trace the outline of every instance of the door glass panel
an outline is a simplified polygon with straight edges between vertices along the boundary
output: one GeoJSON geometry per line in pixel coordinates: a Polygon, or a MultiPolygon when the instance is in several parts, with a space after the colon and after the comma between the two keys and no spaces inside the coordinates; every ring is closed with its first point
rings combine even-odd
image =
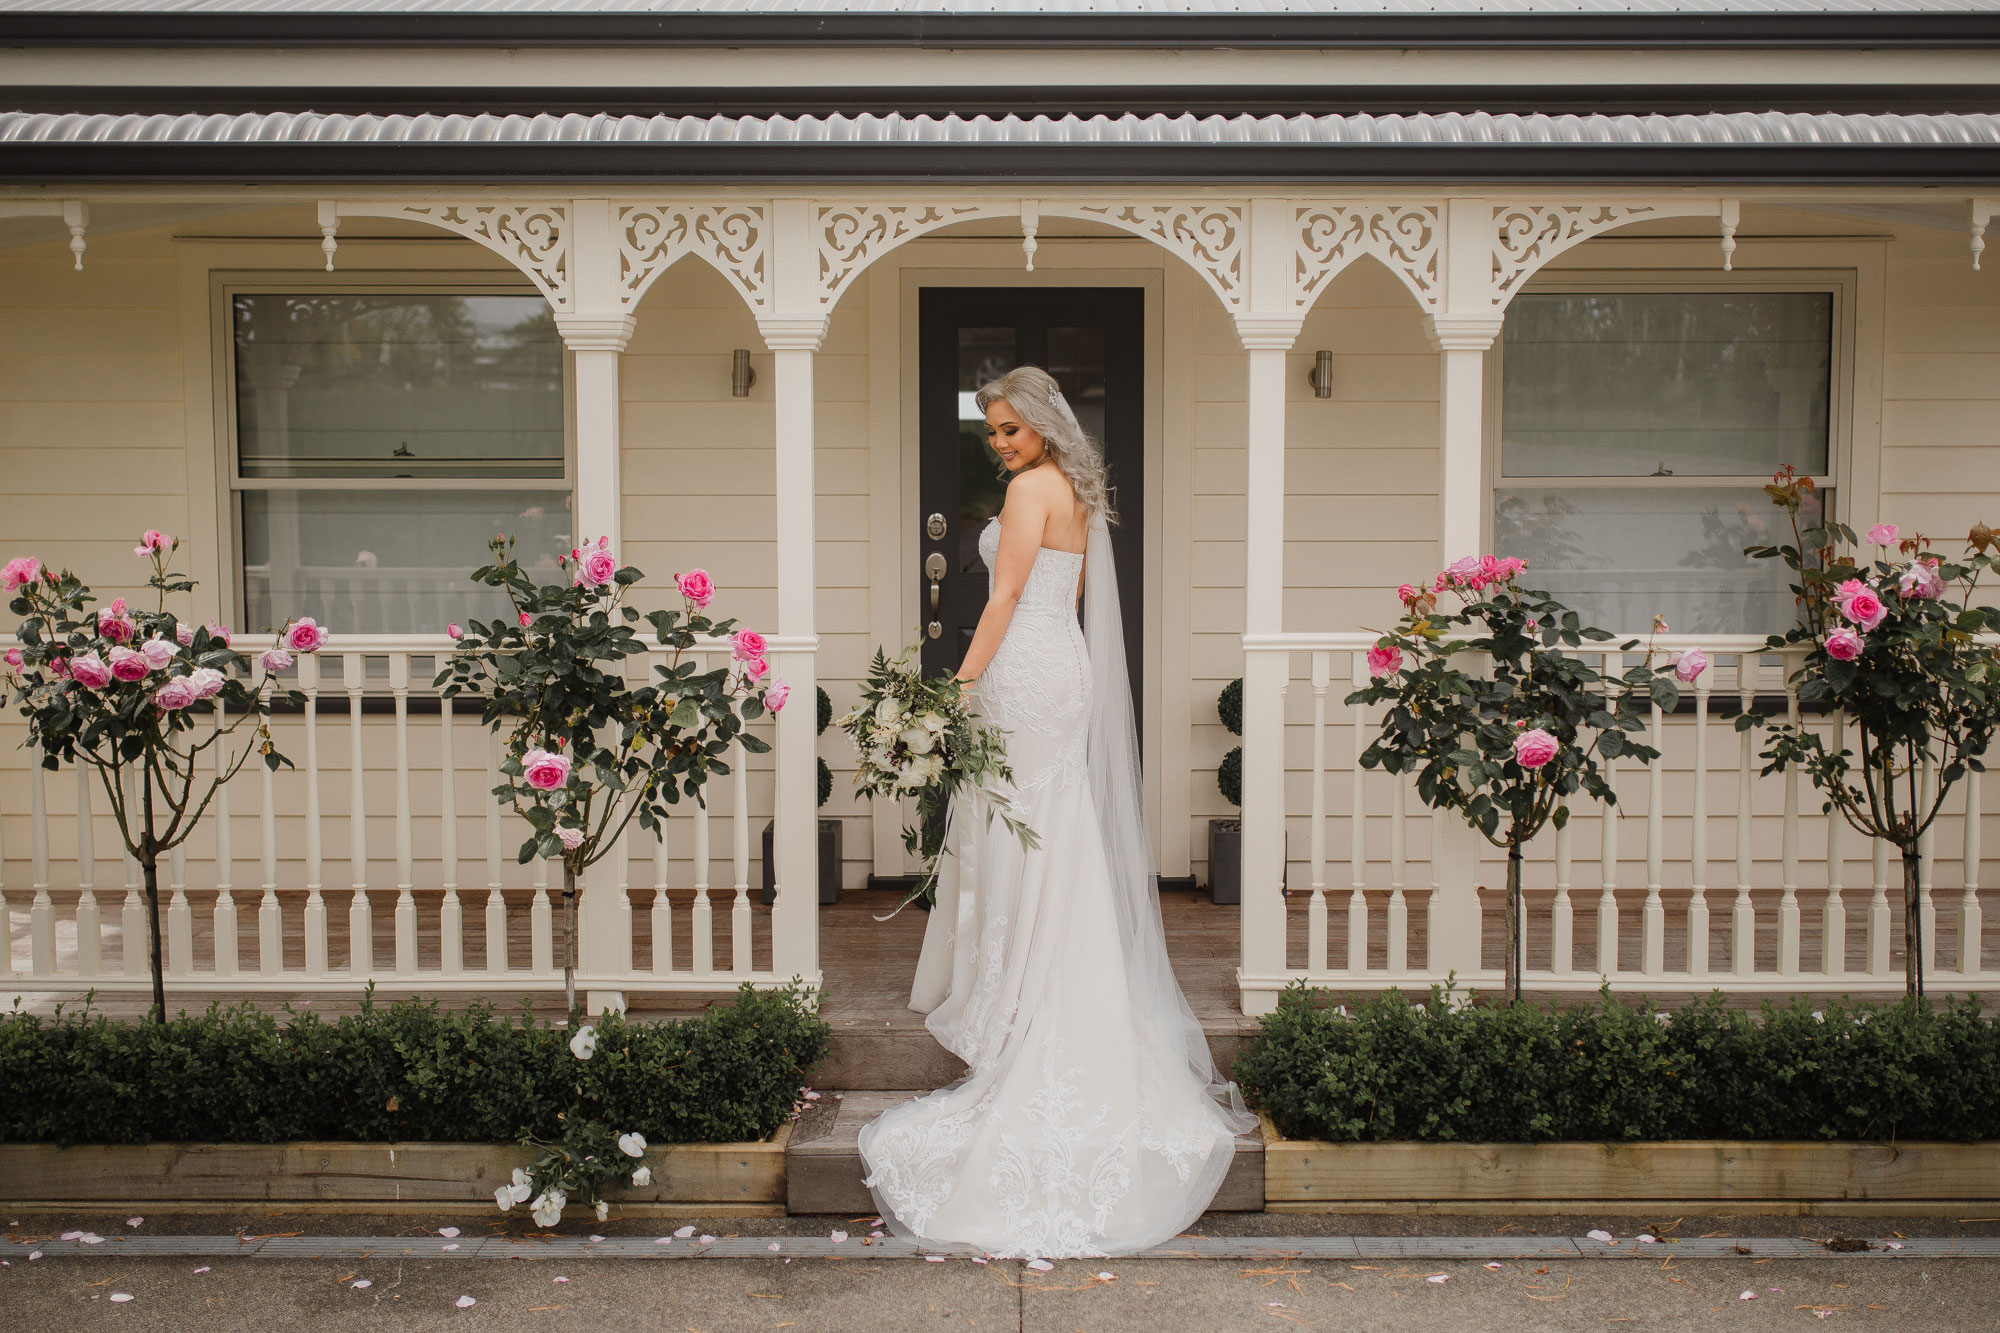
{"type": "Polygon", "coordinates": [[[1004,500],[1003,469],[987,444],[985,416],[974,401],[977,390],[1016,365],[1016,331],[1010,327],[963,327],[958,332],[957,390],[959,434],[960,511],[957,524],[959,545],[957,569],[961,572],[983,572],[985,567],[977,551],[977,541],[988,520],[998,514],[1004,500]]]}
{"type": "Polygon", "coordinates": [[[1106,384],[1106,329],[1101,326],[1053,326],[1047,331],[1048,371],[1057,381],[1083,428],[1101,445],[1105,438],[1106,384]]]}

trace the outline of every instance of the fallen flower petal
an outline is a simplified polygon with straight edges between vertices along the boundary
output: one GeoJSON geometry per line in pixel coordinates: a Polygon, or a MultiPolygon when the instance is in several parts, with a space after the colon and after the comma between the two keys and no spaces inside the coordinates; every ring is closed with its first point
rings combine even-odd
{"type": "Polygon", "coordinates": [[[1033,1270],[1046,1272],[1052,1270],[1053,1264],[1046,1260],[1037,1258],[1028,1261],[1027,1267],[1033,1270]]]}
{"type": "Polygon", "coordinates": [[[773,1241],[766,1246],[768,1251],[777,1252],[781,1250],[781,1243],[773,1241]]]}
{"type": "Polygon", "coordinates": [[[833,1243],[842,1243],[849,1239],[848,1233],[843,1230],[835,1230],[830,1233],[830,1238],[833,1243]]]}
{"type": "Polygon", "coordinates": [[[1442,1284],[1448,1281],[1450,1275],[1444,1274],[1432,1274],[1427,1277],[1428,1282],[1434,1284],[1442,1284]]]}
{"type": "Polygon", "coordinates": [[[28,1257],[31,1262],[43,1258],[43,1253],[38,1250],[30,1253],[28,1257]]]}
{"type": "Polygon", "coordinates": [[[62,1233],[60,1239],[64,1241],[72,1241],[80,1239],[84,1232],[75,1230],[62,1233]]]}
{"type": "Polygon", "coordinates": [[[712,1235],[708,1235],[704,1234],[698,1238],[700,1244],[712,1244],[716,1242],[716,1237],[712,1235]]]}
{"type": "Polygon", "coordinates": [[[193,1270],[194,1274],[200,1274],[210,1272],[211,1268],[207,1266],[203,1266],[193,1270]]]}
{"type": "Polygon", "coordinates": [[[657,1245],[671,1245],[673,1237],[659,1237],[653,1242],[657,1245]]]}
{"type": "Polygon", "coordinates": [[[1115,1280],[1115,1275],[1107,1271],[1099,1271],[1096,1275],[1097,1279],[1105,1281],[1115,1280]]]}
{"type": "Polygon", "coordinates": [[[568,1283],[571,1279],[566,1276],[556,1276],[552,1280],[557,1283],[568,1283]]]}
{"type": "Polygon", "coordinates": [[[458,1308],[470,1308],[476,1304],[476,1299],[468,1295],[461,1295],[455,1303],[458,1308]]]}
{"type": "Polygon", "coordinates": [[[932,1255],[923,1256],[927,1262],[940,1263],[945,1261],[943,1256],[932,1255]]]}
{"type": "Polygon", "coordinates": [[[447,1238],[456,1238],[461,1234],[460,1229],[455,1227],[445,1227],[440,1229],[438,1234],[447,1238]]]}
{"type": "Polygon", "coordinates": [[[1503,1263],[1496,1261],[1484,1263],[1483,1267],[1490,1270],[1499,1270],[1505,1267],[1503,1263]]]}
{"type": "Polygon", "coordinates": [[[93,1232],[85,1232],[79,1238],[81,1243],[92,1245],[103,1243],[103,1238],[93,1232]]]}
{"type": "Polygon", "coordinates": [[[674,1233],[675,1237],[684,1239],[694,1235],[696,1229],[691,1225],[677,1228],[674,1233]]]}
{"type": "Polygon", "coordinates": [[[1739,1300],[1753,1300],[1758,1299],[1755,1292],[1746,1290],[1739,1295],[1739,1300]]]}
{"type": "Polygon", "coordinates": [[[1593,1229],[1586,1233],[1588,1238],[1604,1243],[1615,1243],[1612,1235],[1607,1231],[1600,1229],[1593,1229]]]}
{"type": "Polygon", "coordinates": [[[118,1303],[131,1302],[134,1298],[131,1294],[119,1292],[120,1293],[112,1293],[109,1298],[111,1302],[118,1303]]]}
{"type": "Polygon", "coordinates": [[[372,1286],[372,1280],[366,1279],[359,1279],[351,1284],[351,1289],[358,1290],[368,1288],[372,1286]]]}
{"type": "Polygon", "coordinates": [[[136,1216],[126,1219],[126,1225],[131,1228],[137,1228],[143,1224],[145,1218],[136,1216]]]}
{"type": "Polygon", "coordinates": [[[461,1247],[456,1243],[448,1243],[441,1247],[442,1251],[456,1251],[461,1247]]]}

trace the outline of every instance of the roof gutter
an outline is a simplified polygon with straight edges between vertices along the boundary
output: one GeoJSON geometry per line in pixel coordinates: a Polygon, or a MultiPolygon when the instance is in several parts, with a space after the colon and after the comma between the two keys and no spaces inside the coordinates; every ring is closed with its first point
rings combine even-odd
{"type": "Polygon", "coordinates": [[[1615,15],[1398,14],[1392,15],[1260,14],[1139,15],[1135,14],[709,13],[404,13],[359,10],[343,13],[0,12],[0,46],[89,48],[228,47],[852,47],[946,49],[1178,48],[1182,49],[1449,48],[1767,48],[1846,49],[2000,47],[2000,12],[1833,14],[1654,13],[1615,15]]]}

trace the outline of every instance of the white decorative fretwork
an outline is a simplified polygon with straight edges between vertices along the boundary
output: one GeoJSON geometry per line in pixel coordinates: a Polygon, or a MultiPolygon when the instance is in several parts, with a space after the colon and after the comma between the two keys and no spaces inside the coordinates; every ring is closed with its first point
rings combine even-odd
{"type": "Polygon", "coordinates": [[[1618,203],[1494,204],[1491,213],[1493,228],[1489,299],[1495,309],[1504,308],[1530,276],[1572,246],[1635,221],[1682,217],[1717,217],[1722,205],[1716,198],[1618,203]]]}
{"type": "Polygon", "coordinates": [[[622,307],[634,307],[653,281],[682,256],[692,254],[706,260],[735,287],[754,311],[763,312],[770,304],[770,223],[768,207],[762,203],[736,202],[728,203],[678,203],[618,207],[616,220],[619,264],[618,296],[622,307]]]}
{"type": "Polygon", "coordinates": [[[567,204],[555,201],[513,202],[488,204],[340,201],[337,206],[339,217],[368,216],[423,222],[459,234],[492,250],[534,281],[558,313],[572,310],[572,242],[567,204]]]}
{"type": "Polygon", "coordinates": [[[847,285],[875,260],[902,243],[945,226],[976,219],[1014,214],[1019,205],[996,205],[980,201],[949,203],[900,203],[846,201],[815,206],[812,233],[818,259],[819,303],[823,309],[834,305],[847,285]]]}
{"type": "MultiPolygon", "coordinates": [[[[1232,314],[1242,311],[1246,297],[1246,211],[1243,205],[1187,202],[1085,204],[1074,209],[1074,216],[1099,221],[1157,242],[1181,257],[1201,274],[1232,314]]],[[[1053,211],[1045,202],[1042,212],[1053,211]]]]}
{"type": "Polygon", "coordinates": [[[1396,274],[1426,312],[1436,309],[1442,294],[1443,222],[1440,204],[1337,204],[1307,203],[1295,207],[1292,293],[1294,309],[1307,311],[1330,281],[1361,255],[1372,255],[1396,274]]]}

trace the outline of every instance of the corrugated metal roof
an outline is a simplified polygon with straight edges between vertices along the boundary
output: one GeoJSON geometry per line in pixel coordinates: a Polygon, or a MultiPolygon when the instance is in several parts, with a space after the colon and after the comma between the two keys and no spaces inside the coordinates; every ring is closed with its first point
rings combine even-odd
{"type": "Polygon", "coordinates": [[[1605,145],[2000,145],[2000,115],[1733,113],[1674,115],[1570,115],[1459,113],[1397,115],[989,117],[875,115],[775,117],[588,115],[358,115],[307,113],[198,114],[59,114],[0,112],[0,144],[165,144],[598,143],[1084,144],[1605,145]]]}
{"type": "Polygon", "coordinates": [[[0,0],[0,12],[167,14],[755,14],[1098,15],[1324,15],[1347,16],[1497,15],[1848,14],[1968,13],[2000,11],[2000,0],[0,0]]]}

